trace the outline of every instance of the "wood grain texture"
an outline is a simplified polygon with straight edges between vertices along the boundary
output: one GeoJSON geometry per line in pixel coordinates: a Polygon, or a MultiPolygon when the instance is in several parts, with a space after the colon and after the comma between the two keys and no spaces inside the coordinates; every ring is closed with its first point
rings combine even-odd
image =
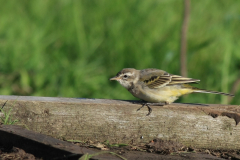
{"type": "Polygon", "coordinates": [[[240,149],[240,125],[237,125],[240,119],[240,106],[234,105],[204,105],[178,104],[174,104],[162,106],[151,106],[153,110],[150,116],[145,116],[148,112],[146,107],[137,112],[136,110],[142,105],[133,103],[129,101],[100,99],[57,98],[43,97],[7,96],[0,96],[0,104],[4,104],[8,100],[4,108],[6,110],[13,108],[12,113],[19,121],[20,125],[25,125],[31,130],[51,136],[59,139],[72,140],[72,139],[84,141],[88,140],[101,142],[108,140],[112,143],[121,143],[138,144],[148,142],[155,138],[160,138],[166,140],[172,140],[180,142],[185,145],[199,148],[222,149],[240,149]]]}

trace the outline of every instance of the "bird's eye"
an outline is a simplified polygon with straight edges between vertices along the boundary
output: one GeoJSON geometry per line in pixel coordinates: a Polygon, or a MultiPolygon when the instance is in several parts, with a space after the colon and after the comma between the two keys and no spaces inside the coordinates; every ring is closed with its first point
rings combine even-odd
{"type": "Polygon", "coordinates": [[[127,78],[128,76],[129,75],[124,75],[124,78],[127,78]]]}

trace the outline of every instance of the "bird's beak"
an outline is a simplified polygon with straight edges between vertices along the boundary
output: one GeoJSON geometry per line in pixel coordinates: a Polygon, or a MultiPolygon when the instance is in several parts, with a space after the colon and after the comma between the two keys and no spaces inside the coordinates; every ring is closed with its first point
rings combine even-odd
{"type": "Polygon", "coordinates": [[[112,80],[118,80],[116,81],[120,80],[120,78],[116,76],[109,79],[112,80]]]}

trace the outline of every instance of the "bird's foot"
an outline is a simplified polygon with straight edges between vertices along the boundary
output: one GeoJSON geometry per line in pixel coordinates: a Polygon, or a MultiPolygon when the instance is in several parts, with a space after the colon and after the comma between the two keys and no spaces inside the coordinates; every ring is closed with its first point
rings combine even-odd
{"type": "Polygon", "coordinates": [[[149,106],[163,106],[169,103],[165,102],[166,103],[151,103],[143,102],[141,107],[138,109],[136,110],[138,111],[144,107],[145,106],[149,107],[148,108],[148,112],[149,111],[147,115],[145,116],[149,116],[151,114],[152,110],[153,109],[149,106]]]}

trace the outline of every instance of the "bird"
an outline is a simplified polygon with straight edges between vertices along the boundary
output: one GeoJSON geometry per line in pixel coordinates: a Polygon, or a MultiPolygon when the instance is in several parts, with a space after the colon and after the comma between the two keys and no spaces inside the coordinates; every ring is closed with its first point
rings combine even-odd
{"type": "Polygon", "coordinates": [[[152,110],[150,105],[163,105],[170,104],[177,100],[180,96],[192,93],[206,93],[219,94],[227,96],[235,96],[231,94],[220,92],[202,89],[189,85],[193,83],[197,83],[201,80],[198,79],[188,78],[177,75],[171,74],[163,70],[152,68],[145,69],[139,70],[132,68],[124,68],[113,77],[109,80],[116,80],[125,88],[135,97],[140,99],[143,101],[142,106],[137,110],[139,110],[145,106],[149,107],[148,108],[148,112],[147,116],[151,114],[152,110]]]}

